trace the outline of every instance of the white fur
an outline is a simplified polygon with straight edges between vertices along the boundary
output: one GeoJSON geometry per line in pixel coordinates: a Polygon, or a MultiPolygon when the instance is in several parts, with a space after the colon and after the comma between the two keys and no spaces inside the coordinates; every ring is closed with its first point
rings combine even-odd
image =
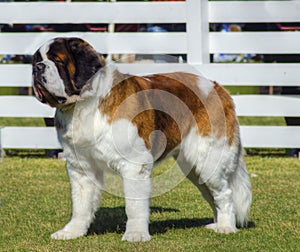
{"type": "MultiPolygon", "coordinates": [[[[120,174],[123,179],[126,204],[126,213],[128,218],[125,233],[122,240],[133,241],[146,241],[150,239],[148,227],[150,213],[149,209],[151,189],[151,177],[152,167],[155,159],[147,148],[144,141],[138,134],[136,126],[126,119],[120,119],[109,125],[106,115],[99,112],[98,108],[99,98],[103,97],[108,94],[112,84],[112,73],[114,68],[109,68],[105,72],[99,71],[90,82],[90,88],[85,91],[72,110],[57,110],[56,118],[63,127],[58,129],[58,135],[67,159],[67,167],[71,182],[73,207],[71,221],[63,228],[50,236],[55,239],[72,239],[86,234],[100,201],[103,182],[104,171],[112,170],[120,174]]],[[[202,137],[197,133],[196,129],[192,129],[188,135],[183,139],[180,152],[178,156],[178,164],[186,175],[199,189],[212,208],[215,216],[215,221],[207,227],[221,233],[229,233],[236,232],[236,220],[238,215],[239,221],[244,221],[247,213],[240,211],[239,203],[245,204],[244,209],[248,210],[251,199],[250,186],[246,173],[242,176],[242,181],[238,183],[232,174],[239,173],[241,156],[240,146],[228,146],[226,138],[218,138],[214,135],[202,137]],[[237,183],[246,185],[241,187],[243,193],[235,193],[237,183]],[[241,195],[241,199],[237,200],[241,195]]],[[[211,90],[210,82],[200,82],[201,89],[208,95],[211,90]]]]}
{"type": "Polygon", "coordinates": [[[53,61],[47,60],[45,60],[41,62],[44,63],[46,67],[46,68],[43,75],[47,80],[47,81],[48,82],[44,83],[44,87],[49,91],[56,96],[62,97],[66,97],[67,98],[68,96],[65,91],[65,88],[63,80],[61,79],[57,69],[53,61]]]}
{"type": "Polygon", "coordinates": [[[106,66],[99,71],[98,74],[100,74],[100,78],[101,88],[99,88],[98,86],[99,84],[99,79],[96,80],[96,84],[95,84],[98,88],[97,89],[97,96],[101,98],[103,98],[109,95],[111,89],[113,84],[112,79],[113,74],[116,69],[116,67],[112,62],[108,61],[106,61],[106,66]]]}
{"type": "Polygon", "coordinates": [[[43,44],[40,48],[39,51],[43,60],[48,60],[47,53],[49,50],[50,45],[53,43],[53,40],[49,40],[48,42],[43,44]]]}
{"type": "Polygon", "coordinates": [[[202,76],[200,77],[199,78],[198,84],[200,89],[204,93],[207,97],[214,88],[214,85],[212,81],[209,80],[202,76]]]}

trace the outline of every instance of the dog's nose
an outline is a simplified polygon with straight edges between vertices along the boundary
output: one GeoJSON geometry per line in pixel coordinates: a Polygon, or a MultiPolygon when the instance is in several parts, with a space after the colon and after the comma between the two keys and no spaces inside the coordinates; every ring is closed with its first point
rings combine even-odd
{"type": "Polygon", "coordinates": [[[46,66],[45,64],[40,62],[40,63],[35,64],[34,68],[33,66],[33,71],[35,74],[42,73],[43,73],[46,67],[46,66]]]}

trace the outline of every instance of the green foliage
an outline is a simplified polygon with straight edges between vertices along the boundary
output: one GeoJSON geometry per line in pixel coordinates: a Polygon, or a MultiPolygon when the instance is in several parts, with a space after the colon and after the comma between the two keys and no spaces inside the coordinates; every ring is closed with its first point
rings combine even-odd
{"type": "MultiPolygon", "coordinates": [[[[298,251],[300,235],[300,212],[299,208],[300,196],[300,165],[299,160],[290,158],[275,158],[254,156],[245,158],[250,173],[258,175],[251,178],[253,190],[253,201],[250,218],[250,227],[231,235],[220,235],[202,227],[211,221],[212,215],[211,211],[192,184],[185,180],[171,191],[158,197],[153,198],[151,204],[152,211],[150,229],[152,241],[144,243],[129,243],[120,241],[124,231],[126,218],[123,199],[104,192],[101,208],[87,236],[75,240],[65,241],[55,241],[50,239],[50,234],[63,226],[69,220],[71,208],[69,182],[63,161],[44,158],[30,158],[10,157],[3,159],[0,164],[0,251],[231,251],[298,251]]],[[[159,170],[166,170],[167,161],[158,167],[155,173],[160,174],[159,170]]]]}

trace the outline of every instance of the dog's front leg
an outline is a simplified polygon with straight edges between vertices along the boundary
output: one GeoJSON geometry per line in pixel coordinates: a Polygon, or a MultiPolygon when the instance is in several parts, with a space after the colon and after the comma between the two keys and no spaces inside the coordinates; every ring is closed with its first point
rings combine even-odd
{"type": "Polygon", "coordinates": [[[57,239],[61,240],[74,239],[78,237],[82,236],[86,234],[90,225],[93,220],[95,212],[99,206],[103,184],[103,171],[101,170],[92,173],[88,171],[82,170],[73,169],[69,164],[67,168],[70,179],[72,198],[72,215],[71,219],[68,224],[65,225],[64,228],[58,231],[51,235],[51,239],[57,239]]]}
{"type": "Polygon", "coordinates": [[[122,240],[133,242],[146,241],[150,240],[149,227],[150,205],[151,183],[151,179],[150,175],[146,175],[138,171],[135,175],[132,171],[136,170],[135,167],[129,173],[123,173],[123,179],[125,196],[126,206],[127,221],[125,234],[123,236],[122,240]]]}

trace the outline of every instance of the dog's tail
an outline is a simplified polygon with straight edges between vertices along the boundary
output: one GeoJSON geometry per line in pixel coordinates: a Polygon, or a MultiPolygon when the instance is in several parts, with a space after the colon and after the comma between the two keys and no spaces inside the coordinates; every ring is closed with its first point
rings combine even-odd
{"type": "Polygon", "coordinates": [[[236,212],[235,214],[236,216],[236,222],[237,226],[243,227],[247,226],[248,222],[248,216],[251,203],[252,199],[251,186],[247,170],[243,160],[243,156],[242,151],[240,151],[239,156],[238,162],[238,166],[234,173],[231,175],[229,183],[230,183],[230,187],[232,191],[233,200],[236,212]]]}

